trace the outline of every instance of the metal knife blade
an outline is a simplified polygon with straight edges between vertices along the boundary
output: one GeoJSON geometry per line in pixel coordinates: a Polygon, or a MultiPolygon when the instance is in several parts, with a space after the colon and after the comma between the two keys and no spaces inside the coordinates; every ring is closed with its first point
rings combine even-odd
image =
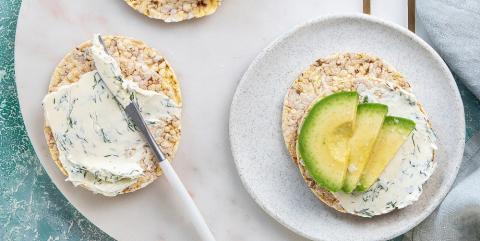
{"type": "Polygon", "coordinates": [[[127,115],[135,124],[140,130],[154,153],[158,158],[160,162],[166,160],[164,155],[157,145],[153,136],[150,132],[140,112],[135,96],[135,92],[130,87],[124,79],[119,66],[114,58],[110,56],[101,36],[97,34],[94,38],[92,49],[93,58],[98,72],[101,78],[104,83],[124,109],[124,110],[127,115]]]}

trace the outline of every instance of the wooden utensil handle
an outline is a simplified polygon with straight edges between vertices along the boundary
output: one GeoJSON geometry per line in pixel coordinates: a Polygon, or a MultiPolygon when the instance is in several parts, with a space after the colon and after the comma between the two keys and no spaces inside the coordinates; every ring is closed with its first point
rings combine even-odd
{"type": "MultiPolygon", "coordinates": [[[[413,32],[415,32],[415,17],[416,13],[415,8],[415,0],[408,0],[407,7],[408,5],[408,29],[413,32]]],[[[371,14],[371,0],[363,0],[363,13],[366,14],[371,14]]]]}

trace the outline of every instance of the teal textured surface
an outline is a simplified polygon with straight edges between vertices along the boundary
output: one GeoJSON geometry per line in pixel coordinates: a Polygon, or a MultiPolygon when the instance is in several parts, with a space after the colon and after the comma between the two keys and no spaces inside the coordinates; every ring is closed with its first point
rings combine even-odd
{"type": "MultiPolygon", "coordinates": [[[[63,196],[51,181],[36,156],[27,136],[20,112],[16,92],[14,70],[14,50],[16,23],[21,0],[0,0],[0,163],[0,219],[0,240],[110,240],[111,238],[92,224],[77,211],[63,196]]],[[[476,130],[480,130],[480,102],[459,82],[459,87],[465,107],[467,134],[467,140],[476,130]]]]}
{"type": "Polygon", "coordinates": [[[92,224],[75,209],[64,197],[53,184],[38,160],[27,136],[20,112],[16,92],[14,72],[14,48],[16,24],[21,2],[20,0],[0,0],[0,7],[0,151],[0,176],[1,180],[0,185],[0,240],[107,240],[112,239],[92,224]]]}

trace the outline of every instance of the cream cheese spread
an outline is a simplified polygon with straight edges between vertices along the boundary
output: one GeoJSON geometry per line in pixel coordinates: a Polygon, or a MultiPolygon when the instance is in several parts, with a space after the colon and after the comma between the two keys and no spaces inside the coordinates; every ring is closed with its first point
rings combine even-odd
{"type": "Polygon", "coordinates": [[[49,93],[43,100],[43,105],[46,124],[51,128],[59,153],[59,159],[68,175],[67,180],[72,182],[75,186],[81,185],[92,191],[108,196],[115,196],[134,183],[143,175],[144,169],[143,162],[151,152],[143,137],[134,124],[127,117],[122,106],[126,106],[134,95],[142,114],[149,126],[156,125],[174,117],[180,118],[181,112],[180,106],[164,94],[142,89],[134,82],[123,78],[120,69],[114,59],[106,53],[98,41],[98,38],[94,38],[92,52],[97,70],[83,74],[78,82],[60,87],[57,91],[49,93]],[[121,97],[116,100],[112,93],[121,97]]]}
{"type": "Polygon", "coordinates": [[[357,87],[357,91],[360,96],[362,102],[381,103],[388,106],[388,115],[403,117],[416,121],[416,126],[409,138],[402,146],[395,156],[389,163],[380,177],[366,192],[349,194],[340,192],[332,194],[339,200],[341,205],[347,212],[366,217],[370,217],[386,213],[398,208],[403,208],[411,204],[418,199],[422,191],[422,186],[434,171],[436,164],[433,160],[434,156],[434,152],[437,148],[436,143],[436,138],[429,124],[426,116],[421,110],[414,95],[408,91],[394,87],[388,82],[380,84],[371,85],[360,82],[357,87]]]}

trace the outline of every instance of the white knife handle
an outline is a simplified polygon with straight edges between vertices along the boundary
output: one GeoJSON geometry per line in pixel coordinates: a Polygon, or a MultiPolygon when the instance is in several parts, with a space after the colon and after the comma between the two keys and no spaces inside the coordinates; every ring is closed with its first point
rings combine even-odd
{"type": "Polygon", "coordinates": [[[183,184],[174,170],[168,160],[160,161],[160,165],[164,174],[168,181],[171,186],[175,191],[180,198],[186,208],[192,222],[199,235],[203,241],[216,241],[213,235],[208,227],[199,210],[183,184]]]}
{"type": "Polygon", "coordinates": [[[125,111],[126,113],[136,125],[143,134],[147,142],[158,160],[164,174],[171,186],[180,198],[186,208],[192,222],[199,235],[203,241],[215,241],[213,236],[201,214],[188,192],[169,162],[164,155],[156,143],[154,138],[150,132],[142,116],[136,103],[132,102],[126,106],[125,111]]]}

